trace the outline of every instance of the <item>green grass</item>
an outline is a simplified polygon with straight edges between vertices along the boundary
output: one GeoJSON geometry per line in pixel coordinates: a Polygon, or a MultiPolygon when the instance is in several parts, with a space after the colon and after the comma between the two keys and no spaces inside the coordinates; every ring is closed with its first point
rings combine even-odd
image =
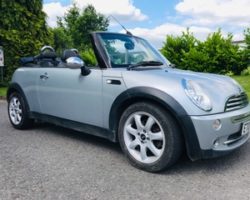
{"type": "Polygon", "coordinates": [[[0,87],[0,97],[5,97],[6,96],[7,88],[8,87],[0,87]]]}
{"type": "Polygon", "coordinates": [[[246,75],[248,76],[232,76],[232,78],[233,78],[241,84],[241,85],[245,90],[249,98],[250,98],[250,75],[246,75]]]}

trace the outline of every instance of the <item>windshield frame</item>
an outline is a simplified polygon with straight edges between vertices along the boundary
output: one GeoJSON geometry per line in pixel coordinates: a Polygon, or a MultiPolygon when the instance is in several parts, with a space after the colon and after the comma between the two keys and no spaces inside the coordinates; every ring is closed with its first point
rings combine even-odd
{"type": "Polygon", "coordinates": [[[107,62],[106,63],[108,68],[123,68],[125,69],[131,65],[132,64],[119,64],[121,65],[116,64],[112,64],[110,57],[110,55],[107,51],[106,46],[105,48],[103,37],[107,36],[106,37],[114,35],[115,36],[130,37],[140,41],[144,43],[144,45],[147,45],[147,47],[154,55],[154,56],[158,58],[158,59],[154,61],[159,61],[163,63],[163,65],[162,66],[158,66],[158,68],[167,67],[169,67],[170,63],[159,51],[155,48],[145,39],[137,36],[124,34],[122,33],[103,32],[97,32],[94,34],[96,34],[99,41],[99,48],[101,45],[101,48],[100,49],[105,56],[104,56],[107,62]]]}

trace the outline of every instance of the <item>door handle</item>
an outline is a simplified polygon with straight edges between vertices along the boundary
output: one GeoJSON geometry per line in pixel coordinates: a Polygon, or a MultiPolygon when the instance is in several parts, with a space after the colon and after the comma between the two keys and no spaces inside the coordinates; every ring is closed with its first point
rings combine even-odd
{"type": "Polygon", "coordinates": [[[106,83],[109,84],[117,85],[121,85],[121,81],[119,80],[108,79],[107,81],[106,79],[106,83]]]}
{"type": "Polygon", "coordinates": [[[43,73],[45,74],[40,75],[40,79],[41,79],[45,80],[49,78],[49,77],[47,73],[43,73]]]}

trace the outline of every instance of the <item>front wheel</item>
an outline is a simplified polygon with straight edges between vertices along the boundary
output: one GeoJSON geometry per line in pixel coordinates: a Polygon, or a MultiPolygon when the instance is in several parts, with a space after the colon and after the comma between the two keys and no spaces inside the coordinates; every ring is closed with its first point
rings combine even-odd
{"type": "Polygon", "coordinates": [[[8,113],[10,121],[13,127],[17,129],[25,129],[30,127],[33,123],[33,122],[30,118],[29,119],[27,106],[24,99],[21,94],[15,92],[11,94],[8,101],[8,113]]]}
{"type": "Polygon", "coordinates": [[[160,171],[174,164],[178,159],[182,151],[182,138],[178,127],[175,121],[171,115],[157,105],[149,103],[136,103],[127,108],[121,117],[118,131],[120,144],[123,151],[128,158],[132,165],[136,167],[147,171],[154,172],[160,171]]]}

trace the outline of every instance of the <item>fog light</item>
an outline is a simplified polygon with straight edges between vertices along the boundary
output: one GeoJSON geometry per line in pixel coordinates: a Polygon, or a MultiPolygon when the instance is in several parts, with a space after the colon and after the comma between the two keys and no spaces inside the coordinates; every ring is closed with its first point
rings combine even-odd
{"type": "Polygon", "coordinates": [[[220,120],[218,119],[216,119],[213,123],[212,125],[213,129],[217,131],[221,129],[222,125],[220,120]]]}

